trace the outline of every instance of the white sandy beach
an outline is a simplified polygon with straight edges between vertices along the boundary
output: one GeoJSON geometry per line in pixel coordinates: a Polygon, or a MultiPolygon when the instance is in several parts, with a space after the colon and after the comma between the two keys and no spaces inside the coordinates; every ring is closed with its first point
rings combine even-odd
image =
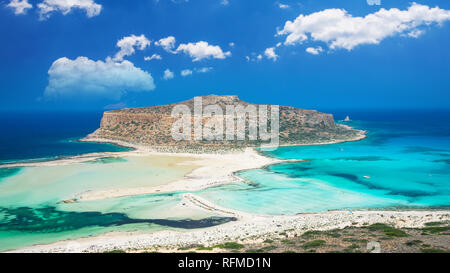
{"type": "MultiPolygon", "coordinates": [[[[5,164],[0,167],[37,167],[60,166],[80,163],[93,160],[104,157],[137,157],[135,156],[145,157],[152,156],[180,158],[187,159],[182,163],[177,164],[193,165],[197,167],[182,179],[171,183],[158,186],[118,188],[101,191],[85,191],[75,194],[70,201],[86,201],[137,195],[157,193],[163,193],[179,191],[196,191],[215,186],[231,183],[242,182],[242,179],[234,175],[235,172],[248,169],[261,168],[267,165],[275,164],[285,162],[297,162],[300,160],[281,160],[260,155],[260,154],[253,149],[249,148],[242,152],[236,152],[221,154],[201,154],[179,153],[167,153],[155,151],[147,147],[141,146],[129,145],[136,149],[132,151],[113,153],[98,153],[69,157],[61,160],[27,163],[5,164]]],[[[126,145],[125,143],[119,142],[120,145],[126,145]]]]}
{"type": "MultiPolygon", "coordinates": [[[[250,148],[245,151],[246,152],[222,155],[218,154],[184,154],[186,155],[176,154],[177,157],[188,157],[194,160],[190,162],[186,162],[186,164],[194,164],[199,166],[182,179],[172,183],[154,187],[145,187],[122,189],[117,189],[105,191],[100,191],[88,192],[74,198],[80,201],[94,200],[144,194],[161,193],[180,191],[196,191],[215,186],[231,183],[242,182],[242,179],[234,175],[234,172],[247,169],[260,168],[268,165],[286,162],[299,161],[297,160],[282,160],[274,159],[262,156],[250,148]]],[[[161,155],[162,153],[150,152],[153,154],[161,155]]]]}
{"type": "MultiPolygon", "coordinates": [[[[84,201],[135,195],[181,191],[196,191],[224,184],[242,182],[242,179],[234,175],[235,172],[250,169],[263,168],[264,166],[286,162],[298,162],[302,160],[283,160],[267,157],[260,154],[252,148],[248,148],[241,152],[231,152],[203,154],[158,152],[150,147],[131,144],[121,141],[96,138],[81,139],[81,141],[94,142],[108,142],[118,145],[131,147],[136,150],[130,153],[144,155],[159,155],[187,157],[196,159],[192,163],[198,165],[199,167],[179,181],[158,187],[146,187],[93,192],[88,192],[74,198],[84,201]]],[[[358,141],[366,138],[365,131],[361,131],[355,138],[346,141],[358,141]]],[[[306,145],[326,145],[340,143],[345,141],[339,140],[320,143],[308,144],[306,145]]]]}

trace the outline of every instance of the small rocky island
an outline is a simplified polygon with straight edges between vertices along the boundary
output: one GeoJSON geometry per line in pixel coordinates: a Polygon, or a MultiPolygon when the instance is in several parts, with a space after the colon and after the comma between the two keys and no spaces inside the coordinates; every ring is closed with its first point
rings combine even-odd
{"type": "MultiPolygon", "coordinates": [[[[247,137],[242,141],[233,141],[221,140],[207,141],[203,140],[175,141],[171,134],[172,125],[177,119],[172,116],[172,109],[178,105],[185,105],[194,110],[194,98],[189,100],[173,104],[157,106],[136,108],[129,108],[120,110],[106,111],[102,117],[100,128],[86,137],[86,141],[120,142],[135,145],[141,145],[163,150],[192,149],[199,152],[216,148],[221,149],[241,149],[247,147],[257,147],[263,142],[259,140],[251,140],[247,137]]],[[[312,110],[308,110],[287,106],[279,106],[279,141],[281,145],[323,144],[357,140],[365,137],[364,132],[341,124],[336,124],[332,115],[312,110]]],[[[236,96],[224,96],[211,95],[201,97],[204,107],[208,105],[219,105],[226,114],[225,106],[239,106],[258,105],[243,101],[236,96]]],[[[245,125],[248,131],[248,119],[245,125]]],[[[205,117],[202,122],[206,122],[205,117]]]]}

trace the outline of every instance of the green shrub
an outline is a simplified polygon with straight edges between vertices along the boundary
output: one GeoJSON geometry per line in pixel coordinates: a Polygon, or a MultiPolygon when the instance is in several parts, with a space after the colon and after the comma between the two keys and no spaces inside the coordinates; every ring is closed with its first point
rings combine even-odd
{"type": "Polygon", "coordinates": [[[421,252],[424,253],[446,253],[446,251],[440,249],[428,248],[426,249],[422,249],[421,252]]]}
{"type": "Polygon", "coordinates": [[[293,245],[296,243],[287,239],[285,239],[280,241],[285,244],[293,245]]]}
{"type": "Polygon", "coordinates": [[[244,245],[234,242],[225,242],[227,243],[217,245],[214,247],[225,249],[240,249],[244,247],[244,245]]]}
{"type": "Polygon", "coordinates": [[[413,246],[421,244],[423,242],[420,240],[410,240],[412,241],[407,241],[406,244],[408,246],[413,246]]]}
{"type": "Polygon", "coordinates": [[[408,235],[408,234],[401,230],[396,229],[388,232],[386,232],[384,233],[388,236],[395,237],[407,237],[408,235]]]}
{"type": "Polygon", "coordinates": [[[315,241],[311,241],[304,244],[303,245],[304,248],[311,248],[323,246],[327,243],[323,240],[313,240],[315,241]]]}
{"type": "Polygon", "coordinates": [[[450,227],[446,226],[448,227],[442,227],[434,226],[432,227],[428,227],[420,229],[425,233],[437,234],[442,232],[447,231],[450,229],[450,227]]]}
{"type": "Polygon", "coordinates": [[[117,250],[106,251],[103,253],[127,253],[123,250],[122,250],[117,249],[117,250]]]}
{"type": "Polygon", "coordinates": [[[388,225],[380,223],[376,223],[374,224],[373,224],[368,227],[370,231],[380,231],[385,233],[385,235],[392,237],[405,237],[409,235],[403,231],[399,229],[397,229],[388,225]]]}
{"type": "Polygon", "coordinates": [[[320,231],[314,230],[310,230],[312,231],[308,231],[302,234],[301,237],[305,238],[309,238],[320,235],[321,234],[323,233],[320,231]]]}
{"type": "Polygon", "coordinates": [[[206,251],[204,250],[210,251],[214,249],[214,247],[200,247],[195,250],[202,251],[206,251]]]}

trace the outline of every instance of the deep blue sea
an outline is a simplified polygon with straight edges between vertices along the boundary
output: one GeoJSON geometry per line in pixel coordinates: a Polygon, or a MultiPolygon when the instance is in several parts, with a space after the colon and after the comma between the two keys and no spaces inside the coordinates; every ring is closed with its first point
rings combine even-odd
{"type": "Polygon", "coordinates": [[[99,127],[102,114],[102,112],[0,112],[0,163],[5,163],[21,161],[54,159],[59,157],[76,155],[95,152],[111,152],[128,150],[125,148],[109,144],[77,142],[77,140],[92,132],[99,127]]]}

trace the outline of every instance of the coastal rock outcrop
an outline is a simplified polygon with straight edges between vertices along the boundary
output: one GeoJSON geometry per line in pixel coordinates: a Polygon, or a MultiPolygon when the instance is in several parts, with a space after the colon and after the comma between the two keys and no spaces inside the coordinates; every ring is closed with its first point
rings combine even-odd
{"type": "MultiPolygon", "coordinates": [[[[175,141],[171,134],[172,125],[178,118],[171,117],[172,109],[178,105],[185,105],[194,110],[194,98],[180,103],[165,105],[108,111],[104,112],[99,129],[87,136],[86,140],[93,139],[101,139],[115,141],[120,141],[132,144],[159,147],[248,147],[260,145],[260,140],[255,141],[248,138],[242,141],[229,141],[223,140],[205,141],[201,140],[181,141],[175,141]]],[[[336,142],[360,138],[363,132],[344,125],[336,124],[332,115],[312,110],[308,110],[287,106],[279,106],[279,136],[281,145],[310,144],[336,142]]],[[[249,105],[259,106],[241,100],[236,96],[224,96],[210,95],[202,97],[203,108],[209,105],[217,105],[221,107],[225,116],[227,106],[236,106],[241,105],[245,107],[249,105]]],[[[203,117],[202,124],[206,123],[207,119],[203,117]]],[[[216,115],[212,118],[226,118],[216,115]]],[[[245,124],[248,129],[248,116],[245,124]]]]}

